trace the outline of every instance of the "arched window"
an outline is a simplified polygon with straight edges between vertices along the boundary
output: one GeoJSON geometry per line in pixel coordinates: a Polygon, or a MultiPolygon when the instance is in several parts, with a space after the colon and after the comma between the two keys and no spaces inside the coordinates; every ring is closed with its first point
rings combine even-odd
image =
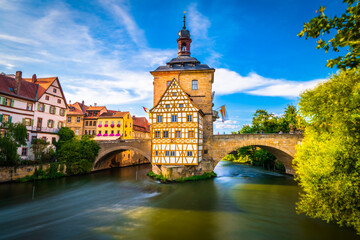
{"type": "Polygon", "coordinates": [[[182,47],[181,45],[182,51],[186,51],[187,50],[186,47],[186,43],[182,43],[182,47]]]}
{"type": "Polygon", "coordinates": [[[192,89],[194,90],[198,90],[198,80],[192,80],[192,89]]]}

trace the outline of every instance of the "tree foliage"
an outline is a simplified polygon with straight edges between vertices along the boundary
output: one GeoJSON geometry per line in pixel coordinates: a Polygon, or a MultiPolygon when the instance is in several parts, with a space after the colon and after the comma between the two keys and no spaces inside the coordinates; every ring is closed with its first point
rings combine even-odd
{"type": "Polygon", "coordinates": [[[26,144],[27,132],[26,126],[22,124],[18,123],[2,123],[1,128],[3,128],[4,132],[0,139],[0,165],[9,166],[13,166],[18,164],[20,160],[20,156],[17,153],[18,147],[26,144]]]}
{"type": "MultiPolygon", "coordinates": [[[[100,149],[97,143],[88,136],[84,135],[80,141],[74,137],[63,140],[57,149],[58,158],[60,162],[65,163],[67,168],[66,169],[67,174],[72,175],[87,173],[91,172],[93,163],[97,156],[100,149]]],[[[60,132],[59,130],[60,139],[63,132],[66,136],[66,137],[70,136],[68,131],[67,130],[60,132]]],[[[62,139],[65,139],[64,136],[62,139]]]]}
{"type": "Polygon", "coordinates": [[[55,154],[54,150],[50,144],[48,143],[50,142],[45,142],[41,139],[35,139],[32,141],[31,148],[34,155],[34,159],[37,163],[41,163],[53,161],[55,160],[55,154]]]}
{"type": "Polygon", "coordinates": [[[339,56],[333,59],[328,60],[326,65],[331,68],[335,66],[342,69],[358,67],[360,63],[360,9],[359,0],[343,0],[348,6],[345,12],[340,17],[336,16],[330,17],[325,15],[325,7],[321,6],[318,11],[319,15],[313,18],[308,22],[304,24],[304,29],[297,35],[301,37],[305,36],[306,39],[311,38],[317,39],[317,49],[324,49],[326,53],[330,49],[336,52],[339,52],[341,48],[345,48],[349,52],[344,56],[339,56]],[[331,36],[329,40],[325,40],[323,36],[331,36]]]}
{"type": "Polygon", "coordinates": [[[354,227],[360,234],[360,117],[360,74],[358,68],[341,72],[331,77],[329,81],[321,84],[314,89],[304,92],[301,96],[299,104],[301,111],[310,122],[305,131],[305,137],[297,151],[294,161],[298,181],[303,190],[300,194],[300,199],[297,206],[298,212],[307,214],[312,217],[334,222],[344,226],[354,227]]]}
{"type": "Polygon", "coordinates": [[[259,133],[262,131],[265,133],[279,133],[280,131],[286,133],[290,131],[290,125],[292,125],[296,128],[300,129],[305,126],[304,120],[302,118],[298,113],[297,108],[293,105],[288,105],[284,112],[283,116],[277,116],[273,113],[269,113],[265,110],[261,109],[256,110],[253,117],[251,125],[244,125],[238,132],[242,134],[249,133],[259,133]]]}

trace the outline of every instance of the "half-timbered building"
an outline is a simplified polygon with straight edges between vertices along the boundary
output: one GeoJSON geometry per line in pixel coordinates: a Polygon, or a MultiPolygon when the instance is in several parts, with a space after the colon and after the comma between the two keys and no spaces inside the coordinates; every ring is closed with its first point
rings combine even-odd
{"type": "Polygon", "coordinates": [[[176,79],[174,78],[169,85],[157,105],[150,110],[152,123],[152,164],[163,165],[198,165],[202,158],[203,142],[203,112],[194,104],[186,93],[181,87],[176,79]]]}

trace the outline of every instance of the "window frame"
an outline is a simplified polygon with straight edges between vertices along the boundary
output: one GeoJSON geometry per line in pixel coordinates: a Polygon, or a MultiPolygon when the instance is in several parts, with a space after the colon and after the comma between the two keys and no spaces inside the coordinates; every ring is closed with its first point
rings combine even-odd
{"type": "Polygon", "coordinates": [[[198,84],[198,80],[192,80],[192,90],[198,90],[199,89],[198,84]]]}

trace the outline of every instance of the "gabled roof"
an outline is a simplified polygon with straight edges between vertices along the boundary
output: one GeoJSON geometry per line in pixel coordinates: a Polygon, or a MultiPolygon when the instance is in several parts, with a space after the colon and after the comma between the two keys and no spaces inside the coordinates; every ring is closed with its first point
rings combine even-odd
{"type": "Polygon", "coordinates": [[[41,97],[45,92],[51,85],[54,81],[58,79],[57,77],[52,77],[48,78],[34,78],[36,79],[35,83],[32,78],[23,78],[24,81],[36,84],[39,84],[39,88],[37,94],[37,99],[40,99],[41,97]]]}
{"type": "Polygon", "coordinates": [[[153,108],[148,111],[153,112],[153,110],[157,108],[164,98],[169,90],[174,87],[178,87],[180,91],[185,97],[185,99],[189,101],[195,109],[196,108],[203,116],[203,114],[202,110],[198,107],[196,105],[190,98],[188,94],[184,91],[176,79],[174,78],[166,89],[165,91],[158,102],[153,108]]]}
{"type": "Polygon", "coordinates": [[[19,94],[14,93],[15,83],[15,79],[11,77],[4,75],[0,74],[0,93],[1,93],[12,96],[22,98],[27,100],[36,101],[36,93],[38,89],[38,85],[33,83],[22,80],[20,80],[21,82],[19,90],[19,94]]]}
{"type": "Polygon", "coordinates": [[[160,66],[155,70],[151,72],[171,71],[177,70],[178,71],[197,70],[214,70],[214,69],[205,64],[201,64],[196,58],[188,56],[179,56],[176,58],[174,58],[165,65],[167,66],[160,66]]]}
{"type": "Polygon", "coordinates": [[[134,116],[132,117],[133,121],[133,130],[137,131],[150,132],[150,127],[149,123],[145,117],[136,117],[134,116]]]}
{"type": "Polygon", "coordinates": [[[77,102],[73,104],[69,104],[67,109],[66,111],[66,115],[85,115],[85,110],[83,109],[88,107],[87,106],[80,104],[82,103],[77,102]],[[72,106],[74,109],[72,112],[70,109],[72,106]]]}

